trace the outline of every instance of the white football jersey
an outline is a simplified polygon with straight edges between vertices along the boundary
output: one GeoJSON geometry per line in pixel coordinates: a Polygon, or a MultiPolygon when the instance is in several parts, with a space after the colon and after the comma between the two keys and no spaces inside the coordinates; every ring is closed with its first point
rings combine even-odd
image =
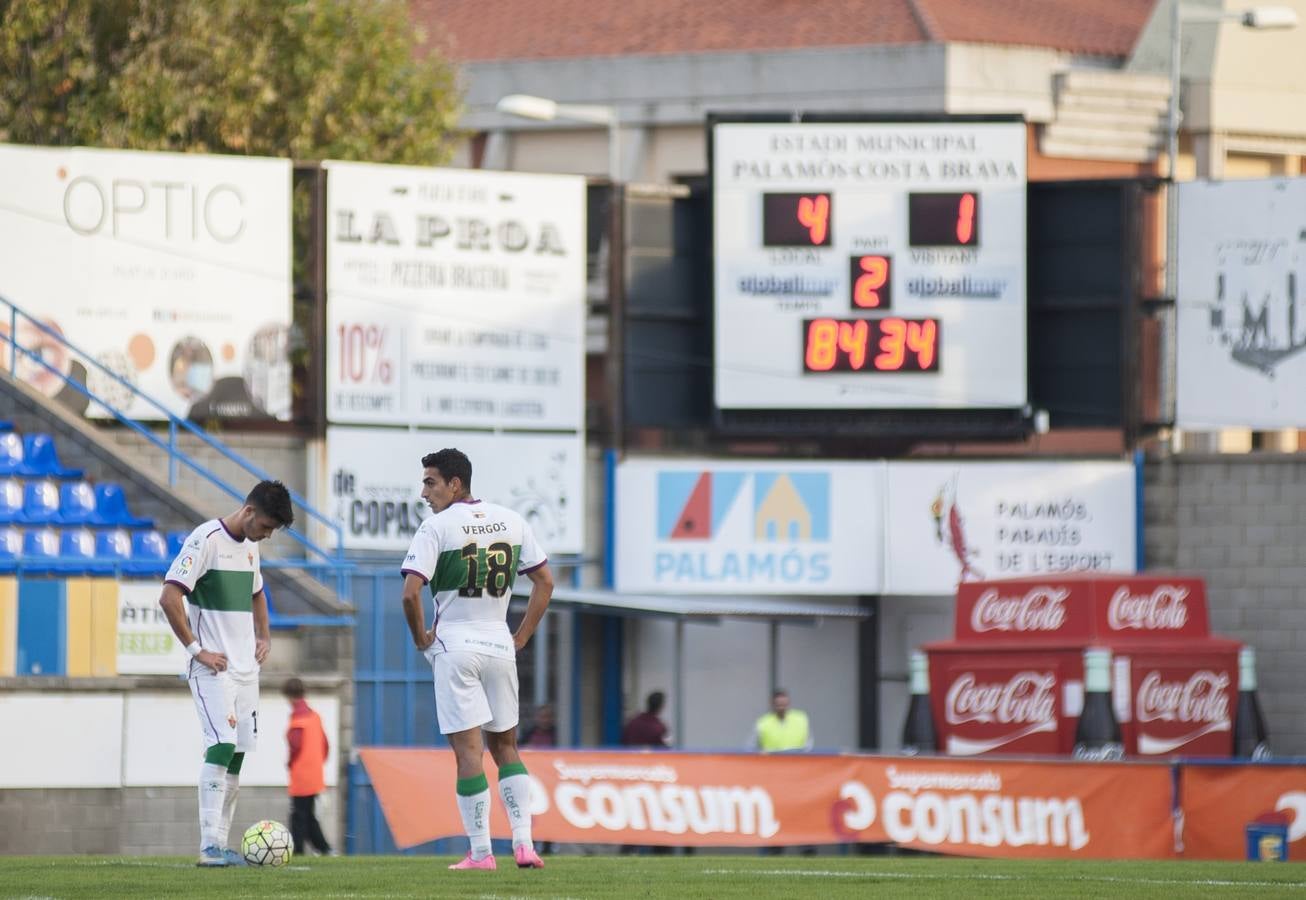
{"type": "MultiPolygon", "coordinates": [[[[190,627],[203,649],[225,654],[232,677],[238,680],[256,679],[260,668],[255,659],[255,640],[251,598],[263,588],[258,544],[247,539],[236,540],[218,518],[206,522],[190,533],[165,576],[165,581],[177,585],[187,596],[186,610],[190,627]]],[[[188,662],[187,675],[192,676],[205,667],[193,659],[188,662]]]]}
{"type": "Polygon", "coordinates": [[[500,505],[477,500],[459,501],[423,521],[413,539],[401,572],[419,576],[430,585],[435,604],[435,653],[464,650],[505,658],[515,658],[515,650],[505,618],[516,575],[530,572],[548,562],[529,525],[519,513],[500,505]]]}

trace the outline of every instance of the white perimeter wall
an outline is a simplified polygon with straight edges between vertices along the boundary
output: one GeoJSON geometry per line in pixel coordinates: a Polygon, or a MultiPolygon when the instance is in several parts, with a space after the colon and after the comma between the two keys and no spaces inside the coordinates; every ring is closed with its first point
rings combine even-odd
{"type": "MultiPolygon", "coordinates": [[[[0,788],[108,788],[146,786],[194,786],[205,747],[190,692],[181,692],[97,693],[40,691],[0,693],[0,788]]],[[[260,701],[260,749],[246,756],[241,776],[242,786],[286,786],[288,749],[285,737],[291,705],[279,694],[264,692],[260,701]]],[[[321,717],[332,747],[325,768],[326,785],[334,786],[338,780],[339,702],[334,696],[309,697],[321,717]]]]}

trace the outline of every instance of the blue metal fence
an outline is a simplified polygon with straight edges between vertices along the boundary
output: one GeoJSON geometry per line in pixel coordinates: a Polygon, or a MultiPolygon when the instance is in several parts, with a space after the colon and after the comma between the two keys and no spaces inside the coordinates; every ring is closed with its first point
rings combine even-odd
{"type": "MultiPolygon", "coordinates": [[[[7,311],[8,333],[2,341],[8,346],[8,368],[10,377],[17,377],[17,365],[20,357],[61,378],[67,386],[107,410],[116,420],[168,454],[170,486],[176,484],[179,466],[184,465],[235,499],[243,501],[245,494],[181,448],[177,440],[180,432],[187,432],[257,479],[266,480],[272,477],[258,466],[206,432],[190,420],[176,415],[149,395],[4,296],[0,296],[0,311],[7,311]],[[86,366],[155,410],[168,424],[168,436],[166,441],[128,415],[110,398],[92,390],[85,384],[49,364],[38,349],[26,346],[18,340],[20,321],[29,324],[47,339],[56,342],[86,366]]],[[[292,527],[284,530],[305,550],[305,560],[299,564],[320,579],[335,576],[337,595],[348,603],[347,565],[343,561],[343,530],[339,522],[318,510],[303,497],[291,489],[290,496],[296,507],[327,530],[334,539],[334,547],[321,547],[304,533],[292,527]]]]}
{"type": "MultiPolygon", "coordinates": [[[[414,651],[400,601],[403,581],[395,564],[357,564],[351,577],[355,611],[355,691],[354,746],[447,746],[447,742],[437,728],[430,666],[414,651]]],[[[346,848],[349,854],[397,853],[366,771],[357,760],[350,765],[346,848]]],[[[448,841],[437,841],[403,852],[413,854],[447,854],[453,852],[448,841]]]]}

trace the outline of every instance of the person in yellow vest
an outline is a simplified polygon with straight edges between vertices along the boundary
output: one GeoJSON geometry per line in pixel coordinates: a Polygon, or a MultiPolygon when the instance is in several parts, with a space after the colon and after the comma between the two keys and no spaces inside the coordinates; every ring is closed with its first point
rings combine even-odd
{"type": "Polygon", "coordinates": [[[323,833],[315,814],[315,800],[325,789],[324,766],[329,750],[329,743],[319,715],[307,704],[305,686],[299,678],[290,678],[283,687],[283,693],[293,706],[287,732],[289,781],[288,790],[291,800],[290,828],[294,844],[294,854],[299,857],[304,851],[306,840],[322,855],[335,855],[323,833]]]}
{"type": "Polygon", "coordinates": [[[763,752],[804,751],[813,749],[813,742],[807,714],[790,706],[790,699],[787,691],[781,689],[774,692],[771,703],[771,711],[760,717],[755,724],[751,742],[754,748],[763,752]]]}

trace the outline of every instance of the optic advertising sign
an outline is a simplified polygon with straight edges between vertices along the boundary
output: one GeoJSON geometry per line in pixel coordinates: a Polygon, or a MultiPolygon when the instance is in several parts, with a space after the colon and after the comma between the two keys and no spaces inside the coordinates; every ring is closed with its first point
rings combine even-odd
{"type": "MultiPolygon", "coordinates": [[[[0,295],[35,318],[18,320],[18,343],[41,358],[21,357],[17,367],[19,377],[77,411],[94,416],[107,413],[65,382],[69,376],[134,418],[163,419],[161,410],[135,397],[118,379],[135,386],[172,413],[200,420],[229,417],[289,419],[291,399],[291,369],[287,354],[291,319],[290,161],[277,159],[84,149],[0,146],[0,295]],[[87,355],[70,352],[68,343],[87,355]]],[[[8,333],[7,308],[0,329],[8,333]]],[[[0,348],[6,366],[8,348],[0,348]]]]}

